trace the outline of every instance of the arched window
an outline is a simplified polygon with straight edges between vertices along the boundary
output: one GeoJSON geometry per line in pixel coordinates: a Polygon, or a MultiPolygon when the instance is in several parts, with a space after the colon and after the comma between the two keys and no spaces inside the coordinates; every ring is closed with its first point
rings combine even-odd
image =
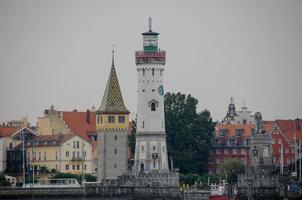
{"type": "Polygon", "coordinates": [[[152,69],[152,76],[154,76],[154,73],[155,69],[153,67],[152,69]]]}
{"type": "Polygon", "coordinates": [[[143,76],[145,76],[145,69],[143,67],[142,72],[143,70],[143,76]]]}
{"type": "Polygon", "coordinates": [[[156,108],[155,103],[151,103],[151,111],[156,111],[156,108]]]}

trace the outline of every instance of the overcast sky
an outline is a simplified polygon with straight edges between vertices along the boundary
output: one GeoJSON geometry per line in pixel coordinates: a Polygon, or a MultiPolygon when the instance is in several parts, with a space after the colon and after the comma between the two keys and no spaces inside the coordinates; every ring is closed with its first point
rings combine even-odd
{"type": "Polygon", "coordinates": [[[110,69],[112,44],[115,44],[116,55],[115,63],[126,107],[135,115],[137,102],[136,91],[136,71],[134,51],[142,49],[142,33],[148,29],[148,17],[152,17],[154,31],[159,32],[159,47],[167,52],[165,76],[165,91],[190,94],[199,100],[198,110],[209,109],[215,121],[221,120],[225,114],[230,97],[234,97],[237,109],[241,108],[244,101],[252,112],[261,111],[264,119],[287,118],[302,117],[302,1],[276,0],[227,1],[177,0],[100,1],[52,0],[47,1],[37,0],[0,0],[0,122],[13,119],[19,119],[26,114],[32,123],[36,124],[36,118],[43,115],[43,110],[52,105],[61,110],[85,110],[93,105],[99,107],[110,69]]]}

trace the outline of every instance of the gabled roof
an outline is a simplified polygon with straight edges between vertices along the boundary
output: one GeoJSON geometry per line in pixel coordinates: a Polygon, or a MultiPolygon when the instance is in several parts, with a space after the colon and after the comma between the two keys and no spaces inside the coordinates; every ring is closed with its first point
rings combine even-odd
{"type": "Polygon", "coordinates": [[[22,128],[18,127],[14,127],[0,126],[0,137],[4,137],[11,136],[20,129],[22,128]]]}
{"type": "Polygon", "coordinates": [[[114,64],[114,58],[113,58],[110,72],[106,87],[101,104],[100,108],[95,112],[97,113],[116,114],[128,114],[130,113],[125,106],[120,88],[118,79],[114,64]]]}
{"type": "Polygon", "coordinates": [[[84,139],[88,141],[90,141],[90,139],[87,134],[94,135],[96,134],[96,120],[95,113],[90,111],[89,110],[90,119],[91,120],[87,120],[87,112],[89,111],[83,112],[73,111],[67,112],[69,111],[62,111],[63,115],[63,119],[68,127],[70,128],[73,133],[80,136],[84,139]]]}

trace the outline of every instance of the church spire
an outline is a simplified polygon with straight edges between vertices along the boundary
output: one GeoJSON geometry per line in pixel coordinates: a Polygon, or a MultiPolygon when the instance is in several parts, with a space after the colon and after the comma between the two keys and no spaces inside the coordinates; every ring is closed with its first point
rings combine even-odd
{"type": "Polygon", "coordinates": [[[112,64],[109,76],[105,90],[101,104],[101,105],[97,111],[97,113],[112,114],[128,114],[130,113],[125,106],[120,88],[118,79],[114,63],[114,49],[112,52],[112,64]]]}

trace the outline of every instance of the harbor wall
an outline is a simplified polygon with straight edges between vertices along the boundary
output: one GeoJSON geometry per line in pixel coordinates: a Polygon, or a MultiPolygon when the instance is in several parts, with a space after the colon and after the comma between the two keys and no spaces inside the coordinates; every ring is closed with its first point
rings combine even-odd
{"type": "Polygon", "coordinates": [[[162,199],[173,200],[182,199],[182,195],[178,187],[173,187],[101,187],[103,186],[98,187],[70,188],[0,188],[0,200],[9,199],[30,199],[53,198],[78,198],[93,197],[97,197],[101,199],[111,198],[118,199],[162,199]]]}

